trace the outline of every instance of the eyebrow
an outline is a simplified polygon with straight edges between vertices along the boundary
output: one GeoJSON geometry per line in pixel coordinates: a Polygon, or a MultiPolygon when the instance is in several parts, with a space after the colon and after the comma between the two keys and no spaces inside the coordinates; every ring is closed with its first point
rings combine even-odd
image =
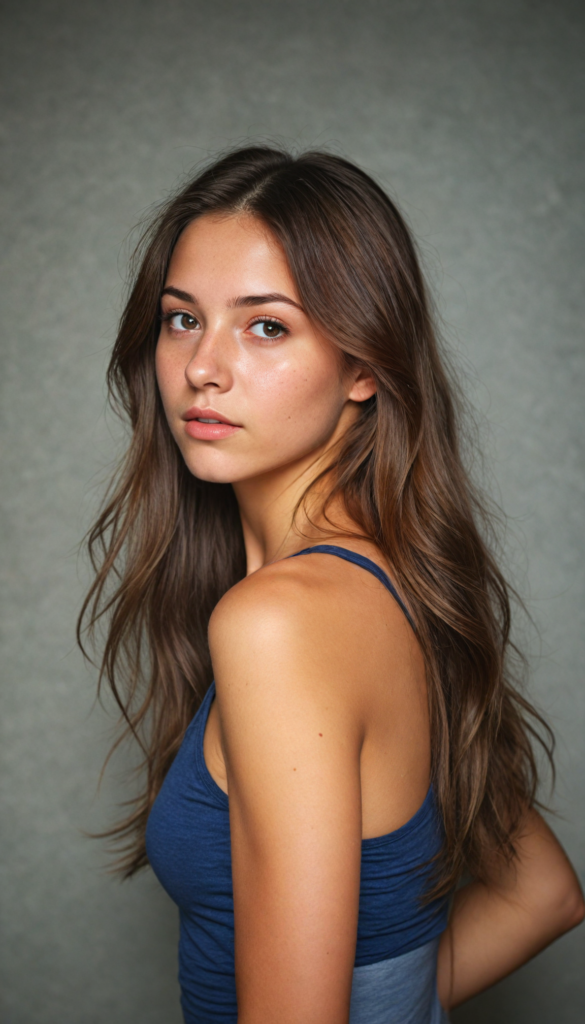
{"type": "Polygon", "coordinates": [[[253,295],[238,297],[230,303],[230,306],[237,307],[243,307],[266,304],[273,302],[278,302],[290,305],[302,311],[302,306],[287,296],[281,293],[269,293],[262,295],[253,295]]]}
{"type": "Polygon", "coordinates": [[[161,297],[164,295],[170,295],[183,301],[195,304],[196,300],[190,293],[183,291],[172,286],[169,286],[164,288],[161,293],[161,297]]]}
{"type": "MultiPolygon", "coordinates": [[[[302,306],[287,296],[281,293],[274,292],[262,295],[256,295],[240,296],[233,300],[228,304],[230,308],[246,307],[266,304],[274,302],[285,303],[303,311],[302,306]]],[[[163,288],[161,295],[170,295],[183,301],[196,304],[196,298],[189,293],[171,286],[163,288]]]]}

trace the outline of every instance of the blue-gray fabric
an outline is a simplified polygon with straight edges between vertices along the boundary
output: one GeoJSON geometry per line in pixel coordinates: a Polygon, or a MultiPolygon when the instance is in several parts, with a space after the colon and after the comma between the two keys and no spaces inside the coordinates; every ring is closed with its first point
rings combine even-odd
{"type": "Polygon", "coordinates": [[[422,946],[400,956],[355,968],[353,974],[350,1010],[350,1024],[447,1024],[448,1018],[439,1001],[436,984],[436,966],[439,937],[422,946]]]}
{"type": "MultiPolygon", "coordinates": [[[[235,981],[233,899],[228,798],[211,777],[204,760],[203,737],[215,689],[213,682],[188,730],[149,816],[146,839],[148,856],[155,873],[180,910],[179,974],[182,1007],[186,1024],[237,1024],[237,1005],[235,981]]],[[[433,857],[440,851],[443,828],[431,788],[422,805],[404,826],[386,835],[362,840],[358,928],[352,1000],[352,1024],[401,1024],[436,1024],[440,1019],[435,989],[436,941],[446,926],[448,903],[446,898],[423,905],[420,899],[428,889],[433,857]]],[[[363,557],[338,548],[329,551],[366,568],[363,557]]]]}

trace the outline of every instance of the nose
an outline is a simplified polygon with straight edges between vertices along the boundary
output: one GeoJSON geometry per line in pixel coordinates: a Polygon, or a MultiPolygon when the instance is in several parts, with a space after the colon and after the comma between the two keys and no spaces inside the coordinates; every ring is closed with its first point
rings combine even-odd
{"type": "Polygon", "coordinates": [[[199,341],[194,353],[185,368],[185,377],[190,386],[196,389],[214,388],[223,391],[228,390],[232,382],[230,351],[231,346],[227,331],[220,327],[213,329],[207,327],[199,341]]]}

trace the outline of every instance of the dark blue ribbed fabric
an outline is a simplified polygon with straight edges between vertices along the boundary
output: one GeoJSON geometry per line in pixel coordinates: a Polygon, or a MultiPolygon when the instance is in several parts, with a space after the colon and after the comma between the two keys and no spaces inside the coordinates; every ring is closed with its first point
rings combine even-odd
{"type": "MultiPolygon", "coordinates": [[[[203,754],[203,736],[216,686],[212,684],[191,724],[152,809],[148,823],[146,841],[149,860],[162,885],[180,909],[179,975],[182,1007],[187,1024],[237,1024],[237,1008],[234,971],[234,926],[228,798],[209,775],[203,754]]],[[[363,840],[356,961],[356,968],[405,954],[430,942],[446,928],[447,904],[446,899],[421,907],[420,896],[425,892],[432,867],[428,863],[440,849],[442,838],[441,823],[431,789],[417,813],[402,828],[383,836],[363,840]]],[[[362,565],[362,556],[337,548],[329,553],[340,555],[362,565]]],[[[380,579],[381,570],[367,559],[365,567],[380,579]]],[[[402,606],[388,578],[386,584],[402,606]]]]}

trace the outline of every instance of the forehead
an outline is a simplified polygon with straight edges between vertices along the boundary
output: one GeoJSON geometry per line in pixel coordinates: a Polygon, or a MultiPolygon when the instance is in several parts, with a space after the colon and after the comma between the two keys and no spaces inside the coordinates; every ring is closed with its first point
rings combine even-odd
{"type": "Polygon", "coordinates": [[[193,221],[184,229],[177,242],[170,261],[166,284],[200,293],[204,286],[224,287],[232,293],[235,285],[238,292],[260,294],[266,291],[283,291],[296,299],[296,290],[283,249],[264,223],[250,214],[232,214],[228,215],[206,214],[193,221]]]}

